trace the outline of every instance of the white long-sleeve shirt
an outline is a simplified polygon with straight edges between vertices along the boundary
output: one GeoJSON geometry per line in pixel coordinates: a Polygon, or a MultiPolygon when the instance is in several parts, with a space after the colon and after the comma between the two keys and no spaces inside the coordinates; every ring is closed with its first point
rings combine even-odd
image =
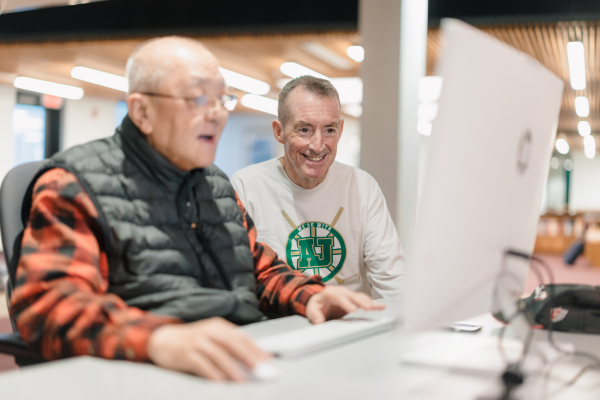
{"type": "Polygon", "coordinates": [[[395,296],[402,292],[405,275],[405,259],[395,227],[391,218],[383,195],[376,181],[365,171],[337,162],[332,164],[324,181],[312,189],[305,189],[290,181],[278,158],[242,169],[235,173],[231,179],[232,184],[257,227],[258,241],[268,244],[293,268],[302,271],[307,275],[320,274],[326,284],[343,285],[352,290],[365,292],[375,298],[395,296]]]}

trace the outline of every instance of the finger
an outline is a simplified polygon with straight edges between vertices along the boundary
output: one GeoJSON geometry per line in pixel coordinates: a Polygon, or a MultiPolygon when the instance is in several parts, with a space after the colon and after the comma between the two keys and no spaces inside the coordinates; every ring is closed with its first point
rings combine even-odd
{"type": "Polygon", "coordinates": [[[381,310],[385,308],[385,305],[374,301],[367,295],[363,293],[356,293],[357,296],[356,303],[358,306],[366,310],[381,310]]]}
{"type": "Polygon", "coordinates": [[[358,307],[362,308],[366,310],[370,310],[373,309],[373,305],[374,303],[370,297],[363,293],[350,293],[349,295],[349,299],[358,307]]]}
{"type": "Polygon", "coordinates": [[[235,358],[249,368],[253,368],[257,362],[267,360],[271,358],[271,356],[256,346],[252,339],[240,331],[236,330],[226,335],[221,335],[214,338],[215,341],[235,358]]]}
{"type": "Polygon", "coordinates": [[[357,311],[358,307],[351,299],[351,297],[346,294],[340,294],[330,299],[330,303],[342,309],[346,314],[357,311]]]}
{"type": "Polygon", "coordinates": [[[246,373],[242,370],[241,365],[232,355],[217,342],[210,340],[203,340],[196,343],[196,350],[204,356],[228,379],[236,381],[244,381],[247,377],[246,373]]]}
{"type": "Polygon", "coordinates": [[[325,314],[324,314],[322,309],[319,304],[310,304],[306,309],[306,316],[312,324],[319,324],[325,322],[326,318],[325,314]]]}
{"type": "Polygon", "coordinates": [[[212,363],[207,357],[200,353],[194,351],[190,351],[189,353],[187,362],[188,364],[183,370],[204,378],[216,381],[223,381],[226,377],[223,372],[212,363]]]}

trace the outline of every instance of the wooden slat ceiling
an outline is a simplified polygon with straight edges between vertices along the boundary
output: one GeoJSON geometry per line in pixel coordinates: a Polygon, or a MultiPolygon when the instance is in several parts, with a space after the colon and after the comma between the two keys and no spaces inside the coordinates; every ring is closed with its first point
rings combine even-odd
{"type": "MultiPolygon", "coordinates": [[[[583,149],[582,139],[577,132],[577,123],[583,119],[588,120],[595,135],[600,133],[600,60],[600,21],[579,22],[534,22],[477,26],[482,30],[537,59],[565,82],[558,132],[568,140],[572,149],[583,149]],[[570,85],[566,48],[567,43],[573,40],[583,41],[585,47],[587,87],[581,91],[574,91],[570,85]],[[578,118],[574,108],[574,98],[579,95],[586,95],[590,102],[590,117],[578,118]]],[[[312,34],[214,37],[199,38],[216,56],[224,67],[267,82],[273,87],[269,97],[276,98],[278,91],[276,80],[286,77],[279,71],[279,66],[286,61],[295,61],[330,77],[358,76],[360,64],[348,59],[352,66],[350,70],[339,70],[303,51],[300,44],[307,41],[318,42],[346,58],[345,50],[349,45],[360,44],[360,37],[357,32],[339,32],[312,34]]],[[[122,75],[127,58],[133,49],[144,40],[139,40],[0,45],[0,81],[7,78],[2,72],[49,80],[83,87],[87,94],[112,98],[124,98],[124,94],[70,78],[70,71],[76,64],[122,75]]],[[[442,49],[438,28],[430,28],[428,33],[427,74],[431,76],[442,49]]],[[[240,105],[237,110],[241,112],[251,112],[240,105]]],[[[600,149],[600,136],[596,141],[600,149]]]]}
{"type": "MultiPolygon", "coordinates": [[[[565,138],[569,143],[571,149],[583,150],[583,138],[578,134],[577,127],[578,121],[587,120],[590,124],[596,140],[597,147],[600,151],[600,81],[600,50],[597,45],[600,40],[600,21],[590,21],[578,22],[567,22],[521,23],[510,24],[478,26],[482,30],[508,44],[534,57],[565,82],[558,129],[558,135],[565,138]],[[585,49],[586,78],[587,82],[585,90],[573,90],[570,83],[566,46],[569,41],[582,41],[585,49]],[[590,116],[582,119],[575,114],[575,96],[586,96],[590,103],[590,116]]],[[[442,46],[438,29],[430,29],[428,37],[427,62],[427,70],[428,76],[432,74],[442,46]]]]}
{"type": "MultiPolygon", "coordinates": [[[[279,66],[285,61],[293,61],[331,77],[358,76],[359,64],[346,56],[346,47],[360,43],[360,38],[356,32],[292,35],[246,36],[211,38],[199,38],[206,47],[213,52],[223,67],[267,82],[273,87],[269,97],[276,98],[279,91],[276,84],[277,80],[286,77],[279,70],[279,66]],[[301,50],[301,44],[308,41],[317,42],[346,57],[351,65],[351,69],[341,71],[301,50]]],[[[125,97],[123,93],[70,78],[70,72],[73,67],[79,65],[124,76],[126,60],[131,53],[144,39],[139,40],[56,43],[36,44],[0,45],[0,80],[9,83],[12,76],[1,73],[14,74],[82,87],[87,95],[92,95],[120,99],[125,97]]],[[[247,112],[254,112],[239,105],[235,110],[247,112]]],[[[239,96],[245,92],[237,92],[239,96]]]]}

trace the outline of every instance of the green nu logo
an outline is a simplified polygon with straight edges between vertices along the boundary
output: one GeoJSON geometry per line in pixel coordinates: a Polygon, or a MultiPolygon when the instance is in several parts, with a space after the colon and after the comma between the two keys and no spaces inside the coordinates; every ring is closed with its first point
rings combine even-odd
{"type": "Polygon", "coordinates": [[[325,223],[319,222],[307,222],[298,226],[290,233],[286,247],[287,262],[292,268],[303,272],[309,270],[314,274],[322,276],[324,282],[326,282],[334,277],[341,269],[344,263],[346,255],[346,248],[345,243],[340,233],[331,226],[325,223]]]}

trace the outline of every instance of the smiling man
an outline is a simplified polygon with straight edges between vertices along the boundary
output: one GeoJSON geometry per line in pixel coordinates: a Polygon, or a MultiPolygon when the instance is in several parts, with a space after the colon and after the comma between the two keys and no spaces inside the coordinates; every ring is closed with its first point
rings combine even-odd
{"type": "Polygon", "coordinates": [[[375,298],[396,296],[402,291],[405,269],[405,262],[398,236],[381,191],[376,181],[364,171],[335,161],[337,146],[343,131],[344,121],[341,117],[338,92],[329,81],[309,76],[301,76],[287,83],[279,95],[278,119],[271,123],[276,140],[284,146],[284,157],[241,169],[232,178],[232,183],[258,228],[258,240],[267,243],[294,269],[308,275],[320,275],[324,283],[343,286],[352,290],[366,293],[375,298]]]}
{"type": "Polygon", "coordinates": [[[134,52],[126,65],[129,85],[128,115],[113,136],[72,148],[53,156],[38,173],[23,207],[30,212],[22,242],[21,254],[10,310],[22,338],[45,359],[84,355],[145,362],[218,380],[244,380],[243,364],[249,369],[269,357],[235,326],[265,320],[265,313],[282,315],[301,314],[315,324],[359,309],[383,309],[363,294],[323,286],[320,277],[308,277],[291,269],[266,245],[256,241],[256,229],[224,173],[212,164],[219,139],[236,98],[229,93],[214,56],[198,42],[186,38],[171,37],[148,41],[134,52]]]}

